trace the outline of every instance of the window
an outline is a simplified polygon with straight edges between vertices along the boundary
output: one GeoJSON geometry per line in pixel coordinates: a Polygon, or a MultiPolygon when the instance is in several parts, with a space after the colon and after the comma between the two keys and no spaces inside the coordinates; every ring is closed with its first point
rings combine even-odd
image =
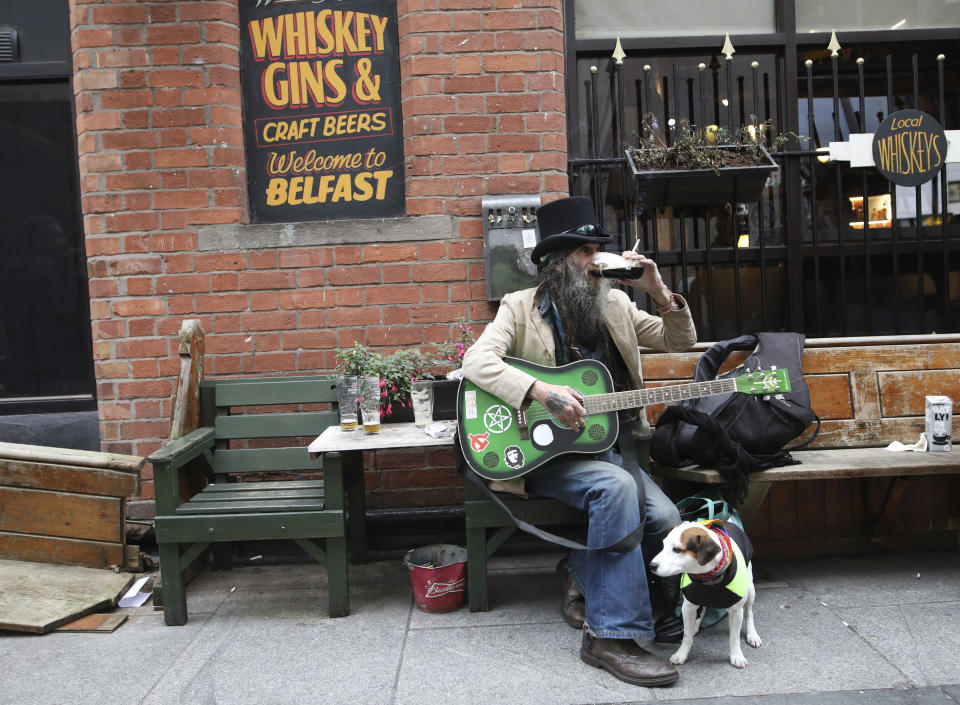
{"type": "Polygon", "coordinates": [[[0,83],[0,283],[0,413],[17,413],[35,409],[63,410],[65,401],[68,408],[95,407],[83,238],[78,216],[75,146],[76,138],[69,81],[0,83]],[[49,405],[60,399],[59,407],[49,405]]]}
{"type": "Polygon", "coordinates": [[[715,35],[720,31],[744,34],[772,33],[775,27],[773,3],[768,0],[687,0],[683,2],[650,3],[634,0],[576,0],[576,40],[587,39],[715,35]],[[718,29],[718,18],[722,18],[723,30],[718,29]]]}
{"type": "Polygon", "coordinates": [[[840,3],[833,0],[796,0],[796,23],[798,32],[862,31],[885,30],[889,31],[934,28],[952,28],[958,25],[958,8],[955,0],[912,0],[908,3],[901,0],[846,0],[840,3]]]}

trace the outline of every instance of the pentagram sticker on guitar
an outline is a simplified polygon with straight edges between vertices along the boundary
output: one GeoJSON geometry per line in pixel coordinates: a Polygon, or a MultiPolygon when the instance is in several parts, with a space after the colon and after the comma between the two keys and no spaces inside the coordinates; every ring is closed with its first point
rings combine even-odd
{"type": "Polygon", "coordinates": [[[512,412],[510,408],[503,405],[498,404],[489,407],[484,414],[483,422],[486,429],[490,432],[497,434],[503,433],[509,429],[512,423],[512,412]]]}

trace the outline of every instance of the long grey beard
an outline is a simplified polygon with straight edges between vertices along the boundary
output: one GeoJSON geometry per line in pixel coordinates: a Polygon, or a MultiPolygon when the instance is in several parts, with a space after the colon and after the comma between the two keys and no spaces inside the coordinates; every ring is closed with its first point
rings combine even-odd
{"type": "Polygon", "coordinates": [[[579,271],[565,258],[561,267],[549,266],[543,268],[540,273],[541,283],[547,287],[554,299],[568,338],[568,343],[593,342],[603,330],[604,322],[603,313],[610,284],[609,280],[591,276],[585,271],[579,271]]]}

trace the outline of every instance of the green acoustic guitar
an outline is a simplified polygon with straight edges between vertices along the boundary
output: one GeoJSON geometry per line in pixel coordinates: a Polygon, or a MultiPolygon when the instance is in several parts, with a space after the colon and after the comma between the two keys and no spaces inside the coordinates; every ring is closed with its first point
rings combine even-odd
{"type": "Polygon", "coordinates": [[[527,474],[558,455],[568,453],[594,454],[602,452],[613,446],[619,431],[618,411],[640,407],[653,403],[666,403],[736,392],[765,395],[790,392],[788,369],[761,370],[730,378],[615,393],[610,372],[599,361],[583,360],[559,367],[546,367],[506,356],[505,362],[549,384],[568,386],[583,394],[586,412],[585,429],[578,431],[562,426],[540,403],[532,402],[523,409],[516,409],[465,379],[459,386],[457,410],[460,445],[469,466],[483,477],[492,480],[503,480],[527,474]]]}

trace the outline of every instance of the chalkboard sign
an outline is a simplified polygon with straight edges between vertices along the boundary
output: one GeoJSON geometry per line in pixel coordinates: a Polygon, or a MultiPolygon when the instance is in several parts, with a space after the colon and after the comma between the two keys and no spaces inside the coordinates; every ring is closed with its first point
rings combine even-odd
{"type": "Polygon", "coordinates": [[[403,152],[396,0],[341,0],[318,3],[312,0],[240,0],[241,36],[241,61],[250,210],[252,222],[294,222],[395,216],[404,214],[403,152]]]}
{"type": "Polygon", "coordinates": [[[930,115],[919,110],[907,109],[890,114],[881,124],[873,137],[873,156],[876,167],[889,181],[901,186],[918,186],[932,179],[942,168],[947,152],[946,136],[940,124],[930,115]]]}

